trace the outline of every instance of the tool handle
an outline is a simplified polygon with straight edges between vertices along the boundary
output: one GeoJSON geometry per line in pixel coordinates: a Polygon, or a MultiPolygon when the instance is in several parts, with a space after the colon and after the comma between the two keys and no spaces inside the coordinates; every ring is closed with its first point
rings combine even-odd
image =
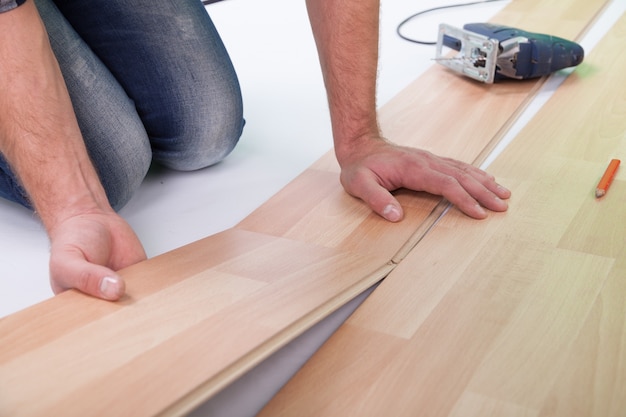
{"type": "Polygon", "coordinates": [[[463,29],[497,40],[501,43],[514,38],[520,38],[519,49],[515,57],[516,78],[534,78],[543,76],[562,69],[579,65],[584,60],[584,50],[578,43],[550,35],[534,33],[510,27],[487,23],[471,23],[465,25],[463,29]]]}

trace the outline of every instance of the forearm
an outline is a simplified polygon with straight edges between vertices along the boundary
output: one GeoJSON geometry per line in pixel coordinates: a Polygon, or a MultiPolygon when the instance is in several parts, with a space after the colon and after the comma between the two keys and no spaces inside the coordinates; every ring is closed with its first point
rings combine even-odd
{"type": "Polygon", "coordinates": [[[379,9],[380,5],[378,0],[307,0],[308,11],[316,42],[328,97],[336,155],[341,163],[342,159],[353,152],[364,138],[379,136],[379,130],[376,114],[376,83],[378,60],[379,26],[379,9]]]}
{"type": "Polygon", "coordinates": [[[3,29],[3,39],[0,45],[0,81],[0,149],[16,174],[48,231],[52,231],[57,224],[74,215],[95,210],[110,209],[103,188],[87,154],[66,87],[56,60],[50,48],[46,32],[33,2],[29,1],[16,9],[0,14],[0,25],[3,29]]]}

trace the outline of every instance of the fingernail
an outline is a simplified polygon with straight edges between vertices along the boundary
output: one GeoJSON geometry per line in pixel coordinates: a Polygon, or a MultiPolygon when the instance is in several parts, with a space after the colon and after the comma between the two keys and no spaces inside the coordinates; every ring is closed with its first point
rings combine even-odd
{"type": "Polygon", "coordinates": [[[384,208],[383,213],[383,217],[388,220],[394,222],[399,221],[401,218],[401,213],[399,209],[395,205],[391,204],[389,204],[384,208]]]}
{"type": "Polygon", "coordinates": [[[103,296],[109,299],[116,299],[120,297],[120,279],[115,277],[103,277],[100,284],[100,290],[103,296]]]}
{"type": "Polygon", "coordinates": [[[487,212],[485,210],[480,204],[476,204],[475,206],[477,214],[481,216],[481,217],[485,217],[487,216],[487,212]]]}
{"type": "Polygon", "coordinates": [[[506,194],[510,193],[510,189],[509,191],[506,187],[499,185],[497,186],[499,193],[503,194],[507,195],[506,194]]]}

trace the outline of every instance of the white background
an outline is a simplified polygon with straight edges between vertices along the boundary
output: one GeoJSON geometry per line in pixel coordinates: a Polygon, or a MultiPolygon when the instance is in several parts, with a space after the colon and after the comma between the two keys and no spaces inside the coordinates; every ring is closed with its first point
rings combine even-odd
{"type": "MultiPolygon", "coordinates": [[[[332,140],[324,90],[315,48],[303,0],[229,0],[206,6],[227,46],[239,75],[244,97],[244,109],[247,123],[239,145],[223,163],[205,170],[189,173],[162,171],[151,173],[138,193],[121,212],[140,237],[149,256],[154,256],[231,227],[265,201],[332,147],[332,140]]],[[[30,212],[10,202],[0,199],[0,318],[52,296],[48,280],[48,239],[36,217],[30,212]]],[[[382,0],[381,44],[378,101],[381,106],[433,64],[434,47],[416,45],[400,39],[395,32],[398,23],[418,11],[444,3],[439,1],[382,0]]],[[[473,21],[486,21],[507,2],[495,3],[432,13],[409,23],[402,33],[422,39],[436,40],[438,23],[443,22],[458,25],[473,21]]]]}

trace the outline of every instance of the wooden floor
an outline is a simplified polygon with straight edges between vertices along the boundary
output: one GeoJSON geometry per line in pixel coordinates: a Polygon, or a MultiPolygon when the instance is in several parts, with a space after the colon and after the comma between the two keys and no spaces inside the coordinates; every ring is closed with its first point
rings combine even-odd
{"type": "MultiPolygon", "coordinates": [[[[565,407],[595,411],[598,416],[626,408],[617,393],[624,392],[625,305],[620,296],[625,289],[624,223],[617,220],[624,202],[624,181],[619,177],[606,197],[597,202],[591,194],[607,160],[623,151],[625,93],[620,78],[625,69],[619,46],[625,41],[623,21],[593,57],[561,88],[554,100],[489,169],[514,191],[510,212],[491,216],[488,221],[473,221],[452,210],[433,228],[446,203],[423,193],[398,193],[406,209],[406,220],[399,224],[387,223],[340,189],[337,164],[329,153],[236,227],[121,271],[128,284],[128,296],[118,304],[101,301],[70,291],[0,321],[0,415],[23,416],[52,415],[75,416],[93,415],[142,416],[184,414],[376,282],[387,277],[371,297],[264,411],[264,415],[382,415],[413,415],[416,409],[433,411],[423,415],[479,415],[488,414],[564,415],[565,407]]],[[[514,122],[543,81],[505,82],[493,87],[475,83],[435,66],[380,111],[384,134],[395,141],[475,163],[481,162],[514,122]]],[[[576,39],[606,4],[601,0],[537,1],[511,2],[495,21],[576,39]]]]}
{"type": "Polygon", "coordinates": [[[625,416],[626,412],[626,226],[624,211],[626,204],[626,176],[622,173],[602,200],[595,199],[595,187],[611,157],[626,158],[626,87],[622,81],[626,68],[626,57],[615,52],[626,40],[626,16],[618,24],[496,161],[489,170],[513,189],[510,211],[483,222],[471,221],[454,210],[447,214],[266,408],[261,416],[416,416],[594,416],[625,416]]]}

